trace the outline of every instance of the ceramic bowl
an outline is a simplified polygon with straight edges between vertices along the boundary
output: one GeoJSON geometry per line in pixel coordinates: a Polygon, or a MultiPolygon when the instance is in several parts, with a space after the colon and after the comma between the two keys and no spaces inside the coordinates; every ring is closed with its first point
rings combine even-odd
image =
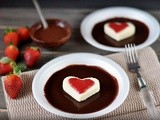
{"type": "Polygon", "coordinates": [[[152,15],[142,10],[136,8],[121,6],[109,7],[100,9],[93,12],[86,16],[83,20],[80,27],[80,30],[83,37],[88,43],[97,48],[108,51],[116,52],[120,52],[125,51],[125,48],[123,47],[113,47],[101,44],[94,39],[92,35],[92,31],[94,26],[98,23],[106,20],[112,18],[120,17],[125,18],[131,19],[135,20],[140,21],[145,24],[148,28],[149,30],[149,34],[146,40],[142,43],[136,46],[138,48],[136,49],[141,49],[151,45],[152,44],[157,40],[160,34],[160,26],[158,20],[152,15]]]}
{"type": "MultiPolygon", "coordinates": [[[[50,61],[40,68],[40,69],[36,74],[33,80],[32,89],[35,100],[39,103],[38,104],[46,110],[57,115],[69,118],[80,119],[88,118],[92,118],[96,117],[101,116],[110,112],[114,110],[120,106],[125,100],[129,92],[129,88],[130,86],[128,77],[124,70],[122,69],[120,65],[110,59],[96,54],[88,53],[73,53],[67,55],[61,56],[50,61]],[[118,84],[119,88],[118,93],[116,97],[112,103],[108,106],[100,110],[94,112],[82,114],[74,113],[67,112],[57,108],[51,105],[47,100],[44,94],[44,87],[46,83],[52,74],[56,73],[55,72],[60,70],[66,67],[67,66],[75,64],[80,64],[84,65],[95,66],[99,67],[103,69],[109,73],[117,79],[118,84]],[[76,59],[79,58],[80,56],[80,59],[76,59]]],[[[60,101],[65,101],[63,100],[59,100],[55,99],[55,101],[59,102],[60,101]]]]}
{"type": "Polygon", "coordinates": [[[57,19],[49,19],[45,20],[47,21],[49,27],[46,29],[44,29],[41,22],[40,21],[31,26],[30,31],[30,35],[32,40],[38,44],[43,46],[46,47],[58,47],[62,45],[67,42],[70,38],[72,33],[72,30],[71,25],[67,22],[63,20],[57,19]]]}

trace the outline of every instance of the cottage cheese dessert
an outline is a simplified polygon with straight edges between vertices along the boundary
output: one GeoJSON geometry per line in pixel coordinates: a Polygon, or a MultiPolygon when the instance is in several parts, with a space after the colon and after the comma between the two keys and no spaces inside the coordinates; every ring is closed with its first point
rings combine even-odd
{"type": "Polygon", "coordinates": [[[129,22],[110,22],[105,24],[104,25],[104,30],[105,34],[117,41],[121,41],[134,35],[135,33],[135,27],[133,23],[129,22]]]}
{"type": "Polygon", "coordinates": [[[100,84],[98,79],[91,77],[81,79],[77,77],[71,76],[66,77],[63,81],[63,86],[62,86],[64,91],[70,95],[72,97],[79,102],[83,101],[90,97],[98,92],[99,92],[100,88],[100,84]]]}

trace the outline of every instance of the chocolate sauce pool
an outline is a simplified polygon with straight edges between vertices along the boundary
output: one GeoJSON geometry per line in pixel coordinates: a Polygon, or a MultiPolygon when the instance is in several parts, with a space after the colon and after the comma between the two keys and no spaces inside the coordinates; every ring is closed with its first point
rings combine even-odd
{"type": "Polygon", "coordinates": [[[101,68],[96,66],[76,65],[70,65],[58,71],[51,76],[47,82],[44,88],[45,97],[51,105],[63,111],[71,113],[88,113],[95,112],[102,109],[106,107],[112,103],[116,97],[118,93],[119,88],[118,83],[116,78],[112,76],[101,68]],[[62,84],[64,78],[68,76],[75,76],[80,78],[93,77],[97,78],[99,80],[100,84],[100,91],[91,97],[82,102],[78,102],[71,97],[66,93],[63,91],[62,84]]]}
{"type": "Polygon", "coordinates": [[[38,29],[37,30],[34,34],[35,38],[36,38],[41,41],[44,41],[48,43],[54,43],[55,41],[55,43],[63,38],[67,36],[67,32],[64,28],[59,26],[54,23],[49,23],[49,27],[47,29],[43,29],[43,27],[42,27],[38,29]]]}
{"type": "Polygon", "coordinates": [[[125,44],[134,43],[136,45],[138,45],[146,41],[147,38],[149,34],[149,30],[148,28],[143,22],[131,19],[125,18],[111,18],[113,19],[109,19],[96,24],[93,28],[92,33],[93,38],[98,42],[104,45],[110,46],[113,47],[124,47],[125,44]],[[134,35],[121,41],[116,41],[104,33],[104,24],[108,23],[109,22],[130,22],[134,24],[136,28],[136,31],[134,35]]]}

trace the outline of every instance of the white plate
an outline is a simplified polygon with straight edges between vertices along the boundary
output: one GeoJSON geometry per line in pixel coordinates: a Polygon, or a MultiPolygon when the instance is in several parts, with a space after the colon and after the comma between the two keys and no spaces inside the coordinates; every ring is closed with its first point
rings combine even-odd
{"type": "Polygon", "coordinates": [[[54,59],[47,63],[38,71],[33,80],[32,87],[32,89],[34,97],[39,104],[41,106],[45,109],[50,112],[64,117],[73,118],[77,118],[81,119],[86,118],[91,118],[100,116],[108,113],[112,111],[118,107],[123,103],[127,96],[129,92],[129,81],[128,77],[125,72],[118,64],[111,60],[105,57],[99,55],[88,53],[73,53],[75,54],[70,54],[59,57],[54,59]],[[116,77],[119,85],[119,91],[117,96],[115,100],[107,107],[99,111],[91,113],[83,114],[75,114],[62,111],[50,105],[44,95],[44,87],[47,81],[52,74],[59,70],[60,70],[69,65],[73,65],[74,64],[80,64],[87,65],[98,66],[109,72],[112,75],[116,77]]]}
{"type": "Polygon", "coordinates": [[[124,51],[124,48],[112,47],[104,45],[99,43],[93,38],[91,33],[94,26],[96,24],[100,22],[111,18],[118,17],[123,17],[138,20],[144,23],[148,26],[149,30],[149,35],[146,41],[143,43],[139,45],[137,45],[137,49],[140,49],[150,45],[156,41],[159,36],[160,32],[160,26],[158,21],[151,15],[146,12],[143,11],[135,8],[125,7],[110,7],[102,9],[101,9],[94,12],[88,15],[82,22],[80,28],[81,33],[83,37],[87,42],[95,47],[96,47],[103,50],[117,52],[124,51]]]}

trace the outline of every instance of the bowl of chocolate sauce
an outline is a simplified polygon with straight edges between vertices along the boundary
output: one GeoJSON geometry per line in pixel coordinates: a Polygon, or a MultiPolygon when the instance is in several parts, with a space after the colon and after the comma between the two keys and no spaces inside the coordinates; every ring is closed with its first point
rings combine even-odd
{"type": "Polygon", "coordinates": [[[40,21],[31,26],[30,31],[30,35],[33,41],[40,45],[44,46],[45,47],[51,47],[55,48],[60,46],[66,43],[70,38],[72,33],[72,29],[69,23],[63,20],[57,19],[47,19],[48,27],[47,29],[44,29],[41,22],[40,21]]]}
{"type": "Polygon", "coordinates": [[[125,44],[135,44],[138,50],[139,49],[140,49],[148,46],[155,42],[158,38],[160,34],[160,26],[158,21],[155,17],[148,13],[142,10],[135,8],[129,7],[125,7],[121,6],[123,7],[110,7],[97,10],[85,17],[81,24],[81,28],[80,26],[82,37],[83,35],[84,40],[93,46],[100,49],[108,51],[116,52],[120,52],[125,50],[124,48],[125,44]],[[117,41],[105,34],[104,29],[104,25],[110,22],[128,22],[132,23],[135,27],[135,34],[132,36],[121,41],[117,41]]]}
{"type": "Polygon", "coordinates": [[[32,89],[34,97],[40,106],[50,112],[60,116],[77,119],[81,118],[92,118],[104,115],[114,110],[120,106],[126,99],[129,92],[129,80],[127,75],[123,69],[116,63],[110,59],[96,54],[90,53],[75,53],[61,56],[52,60],[47,63],[38,71],[33,80],[32,89]],[[80,78],[93,77],[98,79],[100,83],[100,91],[94,95],[86,99],[85,101],[79,102],[74,99],[65,92],[62,87],[63,79],[68,76],[75,76],[80,78]]]}

